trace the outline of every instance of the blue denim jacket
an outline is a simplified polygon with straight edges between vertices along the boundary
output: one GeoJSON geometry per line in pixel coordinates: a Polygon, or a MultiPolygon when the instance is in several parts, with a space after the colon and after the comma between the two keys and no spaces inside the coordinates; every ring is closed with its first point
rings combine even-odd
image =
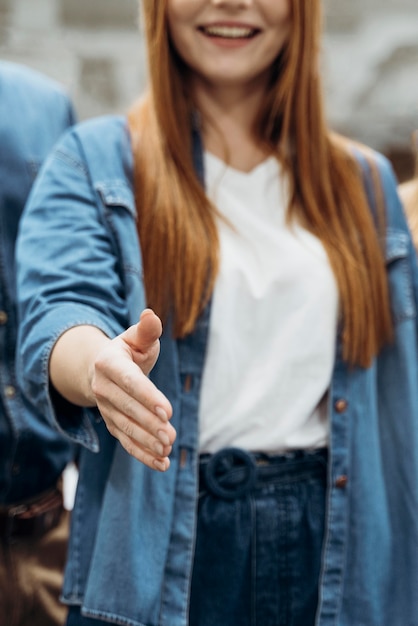
{"type": "MultiPolygon", "coordinates": [[[[206,308],[193,334],[178,342],[171,338],[169,327],[164,332],[160,357],[151,377],[168,397],[174,407],[173,424],[178,432],[168,473],[156,473],[130,457],[110,435],[97,412],[75,408],[51,396],[48,379],[48,361],[53,344],[65,330],[77,324],[93,324],[112,337],[134,323],[145,305],[140,250],[135,226],[136,212],[132,184],[132,157],[125,119],[110,117],[84,123],[67,134],[40,175],[23,221],[18,250],[20,300],[23,322],[20,340],[20,369],[26,396],[34,400],[38,411],[84,445],[63,596],[66,603],[81,604],[86,615],[132,626],[186,626],[194,541],[197,493],[198,405],[210,309],[206,308]]],[[[418,388],[417,319],[418,271],[410,237],[396,192],[395,180],[388,162],[381,155],[375,155],[383,182],[387,208],[386,254],[396,335],[394,344],[385,348],[369,369],[349,368],[342,360],[339,340],[329,399],[331,430],[327,519],[321,578],[317,626],[418,626],[418,388]]],[[[194,145],[197,171],[202,175],[201,155],[197,138],[194,145]]],[[[367,165],[363,160],[366,185],[369,179],[367,165]]]]}
{"type": "Polygon", "coordinates": [[[34,418],[34,410],[25,400],[18,388],[15,371],[15,349],[17,336],[15,270],[14,252],[19,220],[32,184],[40,165],[62,133],[74,120],[73,110],[68,98],[60,88],[50,80],[31,70],[15,64],[0,62],[0,503],[9,504],[33,497],[55,484],[63,469],[72,455],[72,446],[46,423],[34,418]]]}

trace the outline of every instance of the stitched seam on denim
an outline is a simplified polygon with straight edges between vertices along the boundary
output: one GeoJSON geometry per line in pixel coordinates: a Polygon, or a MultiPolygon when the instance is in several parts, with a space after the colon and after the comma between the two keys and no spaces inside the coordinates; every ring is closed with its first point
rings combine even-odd
{"type": "Polygon", "coordinates": [[[55,153],[55,157],[71,166],[72,168],[80,170],[86,177],[88,172],[86,166],[80,161],[75,158],[75,157],[68,153],[63,151],[62,149],[58,149],[55,153]]]}

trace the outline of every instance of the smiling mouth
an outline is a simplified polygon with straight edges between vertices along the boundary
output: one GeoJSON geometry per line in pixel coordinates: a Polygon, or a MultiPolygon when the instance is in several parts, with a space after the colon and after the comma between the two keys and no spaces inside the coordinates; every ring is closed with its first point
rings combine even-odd
{"type": "Polygon", "coordinates": [[[232,39],[249,39],[255,36],[259,31],[256,29],[250,27],[238,26],[213,25],[211,26],[205,26],[198,28],[202,33],[209,37],[217,38],[232,39]]]}

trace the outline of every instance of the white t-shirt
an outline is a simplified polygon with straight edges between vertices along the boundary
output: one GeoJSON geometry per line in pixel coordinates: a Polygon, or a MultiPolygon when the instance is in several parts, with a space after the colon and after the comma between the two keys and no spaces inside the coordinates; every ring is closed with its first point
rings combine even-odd
{"type": "Polygon", "coordinates": [[[286,225],[287,188],[277,159],[271,157],[247,174],[226,166],[218,157],[206,153],[204,158],[206,187],[209,197],[229,223],[219,219],[221,265],[213,296],[207,352],[203,374],[200,407],[200,452],[213,452],[225,446],[236,446],[255,451],[276,452],[297,448],[308,449],[328,445],[327,413],[324,401],[330,382],[333,368],[338,310],[338,295],[336,282],[325,251],[320,241],[296,223],[291,226],[286,225]]]}

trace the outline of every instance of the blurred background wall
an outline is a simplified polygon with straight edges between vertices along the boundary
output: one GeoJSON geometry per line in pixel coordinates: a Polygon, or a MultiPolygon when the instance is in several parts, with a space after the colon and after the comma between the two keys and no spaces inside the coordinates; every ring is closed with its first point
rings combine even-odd
{"type": "Polygon", "coordinates": [[[411,139],[412,130],[418,128],[418,0],[325,0],[325,26],[324,65],[327,93],[328,114],[335,128],[385,153],[392,161],[398,176],[402,180],[413,174],[414,162],[411,139]]]}
{"type": "MultiPolygon", "coordinates": [[[[408,179],[413,170],[411,131],[418,126],[418,0],[324,0],[325,32],[323,59],[328,116],[334,128],[385,153],[391,159],[400,180],[408,179]]],[[[0,58],[25,64],[41,71],[64,84],[72,95],[81,119],[102,113],[124,112],[142,89],[145,79],[144,56],[141,37],[138,31],[137,0],[0,0],[0,58]]]]}

